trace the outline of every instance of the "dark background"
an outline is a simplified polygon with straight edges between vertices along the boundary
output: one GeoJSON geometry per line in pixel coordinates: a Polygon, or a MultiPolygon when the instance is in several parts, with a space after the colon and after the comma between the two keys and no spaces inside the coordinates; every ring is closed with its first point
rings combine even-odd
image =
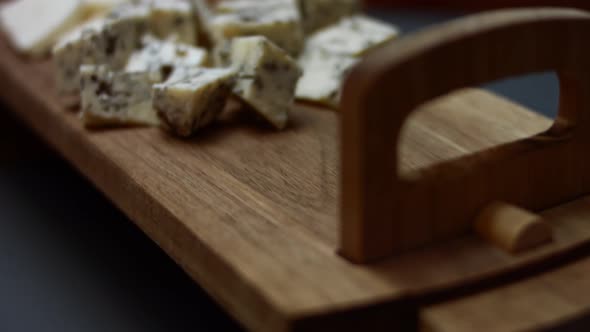
{"type": "MultiPolygon", "coordinates": [[[[55,153],[47,148],[13,118],[5,107],[0,106],[0,138],[0,282],[0,331],[14,332],[29,331],[65,332],[72,331],[225,331],[239,330],[238,326],[154,244],[88,182],[55,153]]],[[[549,116],[554,116],[559,88],[553,74],[540,74],[529,77],[494,83],[488,87],[549,116]]],[[[463,15],[461,11],[372,10],[373,15],[397,24],[407,33],[428,25],[463,15]]]]}

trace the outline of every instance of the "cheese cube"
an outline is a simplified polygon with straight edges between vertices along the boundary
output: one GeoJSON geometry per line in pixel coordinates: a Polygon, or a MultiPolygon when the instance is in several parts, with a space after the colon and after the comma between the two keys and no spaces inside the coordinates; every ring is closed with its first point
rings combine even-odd
{"type": "Polygon", "coordinates": [[[233,40],[231,53],[232,65],[238,72],[238,79],[233,92],[278,129],[283,129],[288,121],[288,117],[293,105],[296,84],[302,73],[297,64],[285,51],[274,44],[265,37],[257,36],[238,38],[233,40]]]}
{"type": "Polygon", "coordinates": [[[39,0],[20,0],[3,4],[0,8],[0,24],[5,31],[11,43],[16,50],[28,55],[37,57],[46,55],[50,51],[54,44],[63,35],[86,19],[83,3],[79,0],[61,0],[57,1],[39,0]]]}
{"type": "Polygon", "coordinates": [[[55,47],[53,53],[53,59],[56,69],[56,81],[59,92],[66,94],[78,91],[79,87],[79,69],[81,64],[95,64],[97,60],[96,51],[90,46],[98,44],[99,32],[101,31],[106,21],[102,19],[96,19],[87,23],[76,29],[64,37],[55,47]]]}
{"type": "Polygon", "coordinates": [[[160,125],[158,119],[152,107],[151,98],[151,90],[152,86],[147,73],[131,73],[115,72],[104,66],[84,65],[80,68],[81,80],[81,98],[82,104],[80,116],[84,124],[88,127],[123,126],[145,125],[152,126],[160,125]]]}
{"type": "Polygon", "coordinates": [[[194,45],[197,43],[197,26],[192,6],[189,2],[176,0],[152,0],[151,11],[151,16],[150,27],[153,34],[161,39],[165,39],[172,36],[176,36],[178,42],[194,45]]]}
{"type": "Polygon", "coordinates": [[[206,50],[188,45],[169,41],[162,41],[149,36],[145,36],[142,42],[143,44],[142,49],[134,52],[130,57],[125,68],[126,72],[146,72],[150,75],[152,82],[157,83],[164,82],[172,77],[176,80],[183,79],[189,73],[191,68],[198,68],[206,65],[208,58],[206,50]]]}
{"type": "Polygon", "coordinates": [[[164,128],[176,135],[183,137],[189,137],[214,121],[224,108],[231,92],[235,76],[235,71],[231,69],[203,69],[187,79],[175,82],[155,85],[153,89],[153,106],[156,110],[164,128]]]}
{"type": "Polygon", "coordinates": [[[308,34],[312,33],[320,29],[338,22],[341,18],[353,15],[359,11],[361,6],[359,0],[298,0],[305,32],[308,34]]]}
{"type": "Polygon", "coordinates": [[[265,36],[280,47],[284,49],[290,54],[295,55],[299,53],[303,47],[304,35],[299,12],[294,0],[281,0],[280,5],[270,5],[244,6],[244,8],[224,14],[214,16],[209,23],[209,28],[212,38],[215,43],[220,43],[236,37],[251,36],[265,36]]]}
{"type": "Polygon", "coordinates": [[[86,127],[130,126],[139,125],[158,126],[159,122],[151,103],[151,82],[147,73],[135,73],[113,72],[107,66],[83,65],[80,70],[81,78],[81,111],[80,116],[86,127]]]}
{"type": "Polygon", "coordinates": [[[395,38],[399,33],[396,27],[359,15],[343,19],[339,23],[319,31],[310,37],[306,42],[305,49],[298,62],[305,73],[298,83],[296,93],[297,99],[315,102],[335,108],[339,107],[342,85],[352,67],[357,63],[358,59],[371,50],[395,38]]]}
{"type": "Polygon", "coordinates": [[[302,100],[309,101],[334,108],[339,107],[342,86],[349,72],[359,59],[347,56],[337,56],[326,53],[320,49],[307,53],[299,59],[299,64],[304,70],[304,74],[298,82],[296,90],[296,98],[302,100]]]}
{"type": "Polygon", "coordinates": [[[386,23],[383,23],[362,15],[358,15],[343,19],[336,24],[319,31],[311,36],[306,42],[305,50],[312,50],[321,49],[330,54],[352,56],[357,57],[366,54],[367,52],[392,40],[399,35],[399,31],[396,27],[386,23]]]}
{"type": "Polygon", "coordinates": [[[78,70],[82,64],[104,64],[115,70],[122,69],[126,64],[129,57],[140,43],[141,37],[146,31],[149,18],[149,9],[143,6],[126,5],[119,7],[103,20],[98,19],[74,31],[58,43],[53,51],[53,59],[56,66],[58,91],[67,94],[77,92],[79,87],[80,77],[78,70]]]}

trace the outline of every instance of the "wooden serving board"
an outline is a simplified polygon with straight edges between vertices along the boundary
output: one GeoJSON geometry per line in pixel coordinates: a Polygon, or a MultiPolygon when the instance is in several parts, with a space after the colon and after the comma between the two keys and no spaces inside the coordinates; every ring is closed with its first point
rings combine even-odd
{"type": "Polygon", "coordinates": [[[551,271],[507,285],[451,301],[430,306],[422,310],[420,324],[422,332],[468,332],[476,330],[483,332],[504,331],[504,332],[552,330],[577,331],[587,330],[588,312],[590,305],[590,283],[588,279],[588,273],[590,269],[590,258],[585,258],[551,271]]]}
{"type": "MultiPolygon", "coordinates": [[[[421,304],[431,296],[445,296],[466,287],[477,288],[493,279],[519,273],[548,259],[559,259],[590,241],[590,206],[584,197],[542,213],[553,225],[555,239],[551,244],[516,256],[505,253],[467,231],[369,264],[357,265],[339,255],[341,227],[340,218],[341,175],[340,140],[348,134],[346,126],[340,131],[338,113],[302,106],[294,111],[290,127],[282,133],[269,130],[241,115],[227,116],[214,127],[191,140],[177,140],[154,128],[135,128],[99,131],[85,130],[73,111],[65,109],[55,92],[51,64],[28,61],[18,56],[2,41],[0,48],[1,97],[41,136],[84,174],[219,302],[224,308],[249,329],[261,331],[314,330],[390,330],[394,328],[416,328],[421,304]]],[[[423,105],[404,128],[400,146],[400,169],[402,174],[417,174],[446,160],[456,160],[545,131],[552,125],[550,120],[490,93],[476,89],[465,89],[423,105]]],[[[582,13],[553,10],[544,12],[522,12],[514,16],[497,13],[478,19],[489,23],[488,29],[519,26],[524,19],[533,22],[549,17],[559,25],[561,20],[578,20],[582,13]]],[[[480,27],[468,20],[460,22],[461,34],[481,33],[480,27]]],[[[439,32],[431,31],[420,37],[411,37],[406,44],[439,32]]],[[[380,152],[393,155],[398,149],[393,145],[380,152]]],[[[458,37],[452,25],[446,33],[451,37],[458,37]]],[[[371,64],[375,57],[371,57],[361,67],[371,64]]]]}

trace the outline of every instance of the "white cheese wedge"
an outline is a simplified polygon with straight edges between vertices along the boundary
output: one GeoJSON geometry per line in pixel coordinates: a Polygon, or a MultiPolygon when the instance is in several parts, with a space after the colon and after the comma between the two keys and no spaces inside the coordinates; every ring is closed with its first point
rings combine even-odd
{"type": "Polygon", "coordinates": [[[191,3],[186,1],[176,0],[152,0],[151,17],[150,27],[153,34],[159,38],[164,39],[175,36],[177,41],[193,45],[197,44],[198,29],[191,3]]]}
{"type": "Polygon", "coordinates": [[[0,7],[0,24],[5,31],[13,46],[16,50],[30,56],[39,57],[48,54],[56,41],[63,35],[81,23],[86,18],[83,3],[79,0],[19,0],[6,3],[0,7]]]}
{"type": "Polygon", "coordinates": [[[296,62],[283,50],[264,37],[260,36],[235,38],[232,43],[231,57],[232,67],[238,71],[238,77],[234,92],[254,110],[279,130],[285,128],[294,103],[294,96],[296,84],[302,73],[296,62]]]}
{"type": "Polygon", "coordinates": [[[334,108],[339,106],[342,85],[351,69],[360,60],[356,58],[345,56],[336,56],[326,53],[321,50],[309,52],[300,58],[299,63],[304,70],[304,74],[298,82],[296,90],[296,95],[297,99],[313,102],[334,108]]]}
{"type": "Polygon", "coordinates": [[[125,5],[119,7],[109,14],[104,20],[98,19],[76,30],[59,42],[53,50],[53,57],[57,73],[57,83],[59,92],[66,94],[77,92],[79,87],[80,78],[78,71],[82,64],[103,64],[117,71],[124,68],[130,55],[135,51],[147,29],[150,15],[149,8],[144,6],[125,5]]]}
{"type": "Polygon", "coordinates": [[[93,128],[115,126],[135,126],[139,125],[158,126],[159,122],[151,102],[151,92],[152,84],[147,73],[133,73],[115,72],[104,66],[84,65],[80,68],[81,82],[81,111],[80,116],[85,126],[93,128]]]}
{"type": "MultiPolygon", "coordinates": [[[[299,54],[303,46],[304,38],[303,29],[299,12],[295,0],[279,0],[280,4],[270,5],[265,5],[266,2],[256,5],[240,7],[234,7],[226,13],[217,15],[212,18],[209,23],[209,30],[213,40],[216,43],[222,43],[236,37],[253,36],[264,36],[288,52],[293,55],[299,54]]],[[[237,4],[241,0],[235,0],[237,4]]]]}
{"type": "Polygon", "coordinates": [[[399,32],[398,28],[390,24],[380,22],[374,19],[361,15],[356,15],[341,20],[336,24],[319,31],[311,36],[307,41],[305,46],[306,50],[312,50],[321,49],[330,54],[352,56],[358,57],[379,46],[392,40],[398,36],[399,32]]]}
{"type": "Polygon", "coordinates": [[[229,97],[230,97],[235,76],[235,71],[231,69],[210,69],[202,68],[187,79],[175,82],[155,85],[153,89],[153,106],[162,122],[163,127],[172,133],[181,137],[189,137],[195,134],[201,129],[212,123],[218,116],[224,108],[229,97]]]}
{"type": "Polygon", "coordinates": [[[334,24],[344,17],[350,16],[358,12],[361,9],[360,0],[298,0],[305,32],[309,34],[327,26],[334,24]]]}
{"type": "Polygon", "coordinates": [[[205,66],[208,61],[208,55],[206,50],[186,44],[178,43],[170,41],[162,41],[154,38],[148,35],[143,38],[143,47],[139,50],[134,52],[129,59],[125,68],[126,72],[148,72],[153,83],[161,83],[171,78],[175,80],[179,80],[184,78],[190,74],[192,68],[197,68],[205,66]]]}

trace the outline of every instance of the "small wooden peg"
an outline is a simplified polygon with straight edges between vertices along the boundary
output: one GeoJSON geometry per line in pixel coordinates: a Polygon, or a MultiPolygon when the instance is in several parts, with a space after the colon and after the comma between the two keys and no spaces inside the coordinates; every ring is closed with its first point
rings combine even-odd
{"type": "Polygon", "coordinates": [[[501,202],[497,202],[490,205],[480,214],[475,223],[475,228],[478,234],[492,243],[511,253],[516,253],[535,248],[552,240],[552,230],[548,223],[540,216],[515,206],[501,202]]]}

